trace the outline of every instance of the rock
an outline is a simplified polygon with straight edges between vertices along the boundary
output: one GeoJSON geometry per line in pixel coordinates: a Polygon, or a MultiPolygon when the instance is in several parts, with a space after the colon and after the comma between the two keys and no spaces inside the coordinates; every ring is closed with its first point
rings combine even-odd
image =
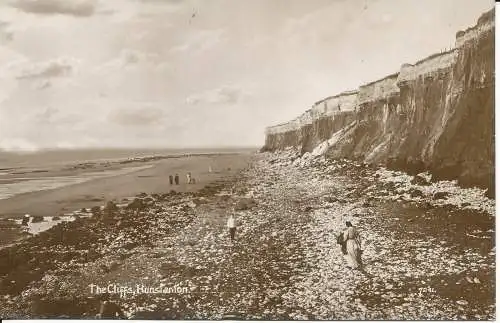
{"type": "Polygon", "coordinates": [[[303,208],[303,212],[309,212],[314,209],[312,208],[314,207],[309,206],[307,206],[303,208]]]}
{"type": "Polygon", "coordinates": [[[106,205],[103,210],[103,213],[106,215],[111,216],[118,212],[119,209],[116,204],[112,201],[108,201],[106,205]]]}
{"type": "Polygon", "coordinates": [[[100,206],[95,206],[91,208],[91,212],[93,216],[99,216],[101,214],[101,210],[100,206]]]}
{"type": "Polygon", "coordinates": [[[415,175],[411,181],[409,182],[413,185],[419,185],[426,186],[430,185],[429,181],[425,178],[424,177],[419,175],[415,175]]]}
{"type": "Polygon", "coordinates": [[[242,198],[236,203],[235,210],[238,211],[247,210],[257,205],[256,201],[254,199],[250,198],[242,198]]]}
{"type": "Polygon", "coordinates": [[[43,222],[44,220],[43,216],[33,216],[32,219],[32,223],[36,223],[43,222]]]}
{"type": "Polygon", "coordinates": [[[464,306],[469,304],[468,301],[464,300],[459,300],[455,302],[458,304],[464,306]]]}
{"type": "Polygon", "coordinates": [[[412,188],[413,189],[410,189],[409,193],[412,198],[419,197],[424,197],[424,195],[422,191],[421,190],[412,188]]]}
{"type": "Polygon", "coordinates": [[[338,201],[339,200],[335,197],[329,196],[327,196],[324,198],[325,202],[333,203],[338,201]]]}
{"type": "Polygon", "coordinates": [[[443,199],[447,198],[449,195],[449,193],[445,192],[436,192],[435,194],[434,192],[433,198],[434,200],[443,199]]]}
{"type": "Polygon", "coordinates": [[[147,197],[143,199],[143,203],[148,206],[152,206],[155,202],[155,199],[152,197],[147,197]]]}
{"type": "Polygon", "coordinates": [[[138,198],[135,198],[132,202],[128,204],[126,208],[129,209],[136,210],[140,210],[144,209],[145,206],[142,199],[138,198]]]}

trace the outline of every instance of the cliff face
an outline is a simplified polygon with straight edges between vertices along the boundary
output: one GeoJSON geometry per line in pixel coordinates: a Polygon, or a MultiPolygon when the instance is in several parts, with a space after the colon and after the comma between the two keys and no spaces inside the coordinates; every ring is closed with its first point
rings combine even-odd
{"type": "Polygon", "coordinates": [[[335,96],[316,102],[313,107],[297,118],[289,122],[275,126],[266,129],[266,142],[263,150],[277,150],[289,147],[299,147],[303,152],[310,151],[316,146],[322,142],[329,139],[333,134],[351,122],[355,119],[355,115],[354,111],[356,106],[358,91],[345,92],[335,96]]]}
{"type": "Polygon", "coordinates": [[[398,73],[360,87],[358,91],[345,93],[318,102],[304,114],[291,122],[267,129],[264,150],[278,150],[291,146],[316,154],[325,154],[329,157],[359,159],[372,164],[384,164],[391,168],[415,173],[427,170],[437,179],[457,179],[461,185],[488,188],[489,195],[493,195],[494,181],[494,11],[491,10],[480,17],[476,26],[456,34],[456,48],[448,52],[433,55],[414,64],[404,64],[398,73]]]}

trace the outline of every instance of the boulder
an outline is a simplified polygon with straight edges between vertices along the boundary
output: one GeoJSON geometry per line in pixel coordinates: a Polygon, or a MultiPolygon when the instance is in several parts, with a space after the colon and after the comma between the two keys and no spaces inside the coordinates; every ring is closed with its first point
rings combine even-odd
{"type": "Polygon", "coordinates": [[[108,201],[106,205],[103,210],[104,214],[109,215],[113,215],[117,213],[119,209],[117,205],[112,201],[108,201]]]}
{"type": "Polygon", "coordinates": [[[424,197],[424,195],[422,191],[418,189],[410,189],[409,193],[412,198],[419,197],[424,197]]]}
{"type": "Polygon", "coordinates": [[[247,210],[257,205],[256,201],[252,198],[241,198],[243,199],[239,199],[235,206],[235,210],[238,211],[247,210]]]}
{"type": "Polygon", "coordinates": [[[433,198],[434,200],[443,199],[447,198],[449,195],[449,193],[445,192],[436,192],[435,194],[434,192],[433,198]]]}
{"type": "Polygon", "coordinates": [[[128,209],[137,210],[142,210],[145,206],[142,199],[138,198],[135,198],[132,202],[128,204],[126,208],[128,209]]]}
{"type": "Polygon", "coordinates": [[[44,220],[43,216],[39,216],[39,215],[37,216],[33,216],[32,219],[32,223],[36,223],[43,222],[44,220]]]}
{"type": "Polygon", "coordinates": [[[92,210],[90,210],[93,216],[99,216],[101,214],[101,210],[100,206],[95,206],[90,209],[92,210]]]}
{"type": "Polygon", "coordinates": [[[426,186],[430,185],[429,181],[425,178],[424,177],[419,175],[415,175],[411,181],[410,183],[413,185],[419,185],[426,186]]]}

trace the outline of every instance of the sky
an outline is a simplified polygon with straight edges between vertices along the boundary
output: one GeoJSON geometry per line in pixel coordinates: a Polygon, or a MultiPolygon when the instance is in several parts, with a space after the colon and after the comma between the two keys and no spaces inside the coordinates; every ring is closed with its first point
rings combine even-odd
{"type": "Polygon", "coordinates": [[[0,0],[0,150],[34,150],[46,148],[126,147],[161,148],[240,146],[263,146],[265,127],[292,119],[311,107],[314,102],[397,72],[403,63],[412,63],[429,55],[454,46],[456,32],[474,25],[479,15],[495,6],[491,0],[124,0],[0,0]]]}

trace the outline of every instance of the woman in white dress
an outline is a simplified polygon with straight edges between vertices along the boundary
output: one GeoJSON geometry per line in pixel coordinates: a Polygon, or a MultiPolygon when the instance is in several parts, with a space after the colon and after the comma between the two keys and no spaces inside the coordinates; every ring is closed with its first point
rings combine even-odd
{"type": "Polygon", "coordinates": [[[349,264],[351,268],[356,269],[361,268],[361,242],[359,233],[355,227],[354,227],[350,221],[346,221],[347,229],[343,232],[344,237],[344,241],[346,242],[347,255],[349,264]]]}

